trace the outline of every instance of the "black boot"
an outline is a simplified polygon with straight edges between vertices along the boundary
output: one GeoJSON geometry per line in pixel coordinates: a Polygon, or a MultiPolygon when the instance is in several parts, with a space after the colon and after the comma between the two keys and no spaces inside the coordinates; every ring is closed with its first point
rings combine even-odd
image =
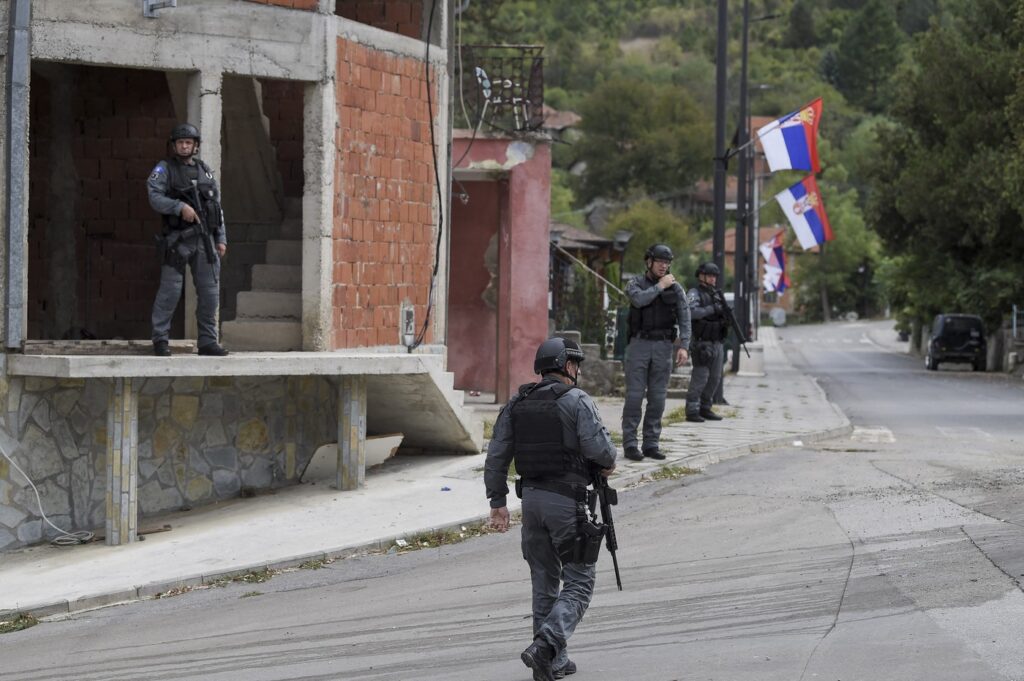
{"type": "Polygon", "coordinates": [[[206,345],[198,347],[198,354],[202,356],[216,356],[220,357],[228,355],[228,351],[216,343],[213,343],[206,345]]]}
{"type": "Polygon", "coordinates": [[[711,421],[718,421],[723,420],[723,417],[715,413],[710,409],[702,409],[699,413],[700,417],[704,420],[711,421]]]}
{"type": "Polygon", "coordinates": [[[536,638],[532,644],[521,653],[521,659],[525,665],[533,670],[533,677],[534,681],[555,681],[552,668],[552,659],[554,655],[554,648],[542,638],[536,638]]]}
{"type": "Polygon", "coordinates": [[[568,660],[565,666],[553,672],[554,679],[561,679],[569,675],[575,674],[577,671],[577,666],[572,660],[568,660]]]}
{"type": "Polygon", "coordinates": [[[666,459],[666,455],[662,454],[659,449],[655,447],[656,448],[646,449],[642,452],[644,457],[653,459],[658,460],[662,460],[666,459]]]}
{"type": "Polygon", "coordinates": [[[702,423],[706,420],[697,413],[692,413],[688,412],[686,415],[686,422],[702,423]]]}
{"type": "Polygon", "coordinates": [[[641,454],[637,447],[633,446],[629,447],[626,447],[624,451],[624,456],[630,460],[639,461],[643,460],[643,454],[641,454]]]}
{"type": "Polygon", "coordinates": [[[154,341],[153,345],[154,351],[154,355],[160,357],[168,357],[172,355],[169,349],[169,345],[168,341],[154,341]]]}

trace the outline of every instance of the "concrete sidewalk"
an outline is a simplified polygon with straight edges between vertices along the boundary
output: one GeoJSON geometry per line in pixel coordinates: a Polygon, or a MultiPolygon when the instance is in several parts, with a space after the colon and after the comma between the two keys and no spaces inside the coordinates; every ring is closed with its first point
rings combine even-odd
{"type": "MultiPolygon", "coordinates": [[[[367,472],[365,488],[344,494],[327,486],[304,484],[257,497],[140,521],[142,530],[170,525],[172,530],[151,534],[131,545],[111,547],[98,543],[61,548],[45,545],[0,555],[0,615],[25,611],[41,616],[77,611],[156,595],[177,588],[200,585],[230,575],[254,570],[295,566],[309,560],[339,557],[370,549],[388,549],[397,538],[479,522],[489,514],[482,483],[483,454],[460,457],[399,457],[367,472]]],[[[719,408],[725,420],[700,424],[666,423],[661,446],[668,460],[633,462],[621,458],[612,484],[620,488],[667,464],[701,469],[720,460],[785,444],[807,443],[849,433],[850,422],[826,397],[814,380],[794,369],[776,342],[773,328],[760,332],[765,348],[766,377],[727,376],[724,394],[731,405],[719,408]]],[[[622,399],[600,398],[599,403],[605,423],[614,434],[620,431],[622,399]]],[[[665,415],[682,411],[683,400],[669,400],[665,415]]],[[[493,419],[497,408],[481,406],[480,418],[493,419]]],[[[518,510],[518,500],[510,495],[510,509],[518,510]]]]}

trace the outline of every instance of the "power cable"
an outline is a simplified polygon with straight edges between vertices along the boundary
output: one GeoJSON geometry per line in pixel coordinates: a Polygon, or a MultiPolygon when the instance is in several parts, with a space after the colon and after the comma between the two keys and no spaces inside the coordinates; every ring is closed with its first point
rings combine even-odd
{"type": "Polygon", "coordinates": [[[95,537],[94,533],[86,531],[67,532],[50,521],[43,510],[40,495],[36,486],[30,478],[18,465],[11,456],[7,454],[2,446],[0,446],[0,455],[7,459],[14,468],[28,483],[35,495],[40,515],[44,521],[60,534],[51,541],[52,544],[60,546],[68,546],[87,543],[95,537]]]}

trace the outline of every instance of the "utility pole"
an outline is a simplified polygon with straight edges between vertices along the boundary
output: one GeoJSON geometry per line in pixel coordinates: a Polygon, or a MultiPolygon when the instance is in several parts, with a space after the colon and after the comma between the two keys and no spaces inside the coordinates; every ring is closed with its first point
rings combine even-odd
{"type": "MultiPolygon", "coordinates": [[[[737,217],[734,238],[734,311],[740,328],[746,335],[750,316],[748,305],[748,301],[751,284],[748,280],[747,253],[747,227],[749,223],[748,186],[749,158],[747,144],[749,137],[748,92],[749,5],[749,0],[744,0],[743,6],[741,68],[739,88],[739,112],[737,146],[740,150],[737,184],[737,217]]],[[[732,372],[738,372],[740,368],[740,356],[738,344],[732,355],[732,372]]]]}
{"type": "Polygon", "coordinates": [[[727,18],[728,4],[727,0],[718,0],[717,44],[716,49],[716,112],[715,135],[714,184],[714,216],[712,246],[713,250],[712,259],[724,275],[725,256],[724,251],[725,211],[726,178],[727,162],[725,148],[725,137],[727,89],[727,18]]]}

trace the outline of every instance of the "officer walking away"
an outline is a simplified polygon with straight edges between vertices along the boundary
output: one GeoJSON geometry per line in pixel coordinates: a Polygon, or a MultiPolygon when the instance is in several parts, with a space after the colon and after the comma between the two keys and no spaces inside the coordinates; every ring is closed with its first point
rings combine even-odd
{"type": "Polygon", "coordinates": [[[149,205],[163,217],[163,234],[157,239],[161,269],[161,278],[152,313],[152,337],[155,356],[169,356],[169,335],[172,318],[180,298],[186,265],[190,268],[197,295],[198,351],[200,355],[223,356],[229,352],[219,345],[216,319],[219,306],[219,286],[220,260],[226,253],[226,230],[220,200],[220,191],[209,167],[196,157],[201,141],[199,130],[191,124],[183,123],[173,129],[170,136],[174,154],[156,165],[147,182],[149,205]]]}
{"type": "Polygon", "coordinates": [[[591,601],[595,583],[596,563],[603,535],[587,517],[588,508],[593,514],[596,492],[586,489],[596,470],[606,477],[615,470],[616,450],[590,396],[576,386],[580,365],[585,357],[577,343],[554,337],[541,343],[535,356],[534,371],[542,376],[541,382],[523,385],[499,414],[488,448],[484,476],[487,497],[490,501],[490,525],[502,533],[509,525],[507,473],[513,459],[518,476],[515,489],[522,500],[522,553],[531,570],[534,642],[521,653],[521,660],[532,669],[534,681],[551,681],[576,672],[576,664],[567,657],[567,643],[591,601]]]}
{"type": "Polygon", "coordinates": [[[690,314],[682,287],[668,271],[674,255],[666,244],[654,244],[645,251],[646,272],[633,278],[627,285],[626,293],[631,303],[629,318],[630,340],[625,353],[625,372],[626,396],[622,414],[622,426],[624,453],[627,458],[638,461],[646,457],[662,460],[666,458],[659,448],[661,426],[669,380],[674,366],[680,366],[687,361],[691,329],[690,314]],[[641,419],[642,404],[646,394],[647,405],[643,417],[643,450],[637,448],[638,438],[637,430],[641,419]]]}
{"type": "Polygon", "coordinates": [[[722,345],[730,328],[724,298],[716,285],[721,270],[712,262],[704,262],[696,270],[698,286],[689,290],[687,296],[692,320],[693,332],[691,346],[693,365],[686,401],[686,420],[692,422],[717,421],[723,418],[712,411],[713,397],[722,380],[724,351],[722,345]]]}

